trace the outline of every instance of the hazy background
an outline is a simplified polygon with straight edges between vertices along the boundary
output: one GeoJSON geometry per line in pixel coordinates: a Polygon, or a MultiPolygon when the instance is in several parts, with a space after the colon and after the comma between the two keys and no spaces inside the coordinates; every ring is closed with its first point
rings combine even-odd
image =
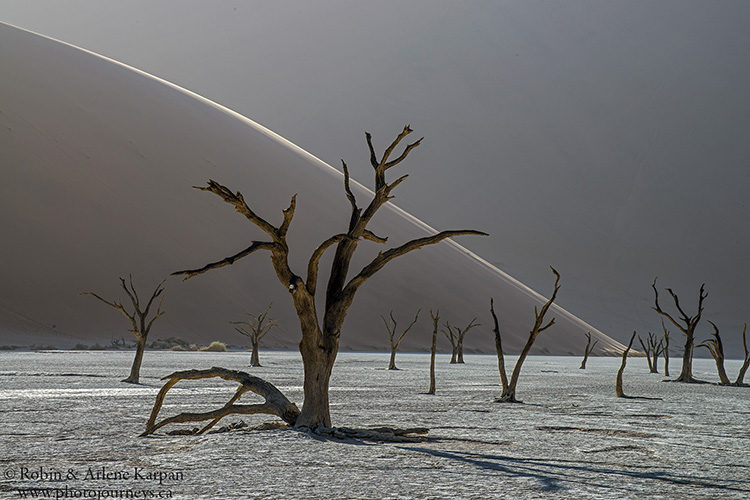
{"type": "Polygon", "coordinates": [[[184,86],[252,118],[334,165],[344,156],[358,181],[371,183],[363,130],[373,131],[379,148],[407,121],[426,140],[404,169],[415,174],[399,190],[397,204],[435,227],[478,227],[493,235],[461,242],[525,283],[542,292],[550,288],[548,264],[556,265],[564,277],[558,303],[616,339],[624,340],[629,330],[659,328],[652,306],[651,279],[658,274],[662,286],[672,286],[692,312],[700,283],[707,282],[706,316],[720,325],[728,350],[738,354],[740,325],[750,319],[747,256],[750,245],[746,196],[750,185],[750,2],[528,1],[293,2],[103,1],[4,1],[0,6],[0,19],[107,55],[184,86]]]}

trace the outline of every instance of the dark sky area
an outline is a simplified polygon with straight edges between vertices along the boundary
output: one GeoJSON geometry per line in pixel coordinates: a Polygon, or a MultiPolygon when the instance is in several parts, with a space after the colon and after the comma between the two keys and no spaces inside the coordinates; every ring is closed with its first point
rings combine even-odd
{"type": "Polygon", "coordinates": [[[549,289],[549,263],[564,276],[558,303],[620,341],[631,331],[661,328],[652,306],[651,280],[658,274],[661,285],[673,287],[689,311],[695,307],[698,288],[705,280],[708,293],[705,316],[719,324],[730,352],[739,353],[741,324],[750,319],[748,197],[750,175],[750,3],[743,1],[504,1],[314,2],[192,1],[4,1],[0,7],[0,20],[104,54],[181,85],[254,119],[333,165],[346,158],[355,178],[369,185],[371,175],[363,132],[369,129],[380,147],[407,122],[426,140],[404,169],[412,174],[395,203],[435,227],[477,227],[492,236],[461,243],[536,290],[549,289]]]}

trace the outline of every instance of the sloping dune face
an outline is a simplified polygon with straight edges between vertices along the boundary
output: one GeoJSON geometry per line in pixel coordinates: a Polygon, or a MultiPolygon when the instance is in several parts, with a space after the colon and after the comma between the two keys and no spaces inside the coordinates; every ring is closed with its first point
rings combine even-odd
{"type": "MultiPolygon", "coordinates": [[[[63,345],[79,338],[103,340],[129,336],[123,316],[79,292],[92,289],[112,298],[119,294],[117,277],[133,273],[137,289],[149,292],[159,280],[175,270],[194,267],[231,255],[264,235],[215,196],[190,189],[212,178],[242,193],[255,211],[277,225],[292,194],[298,193],[297,211],[289,235],[292,268],[301,275],[311,251],[324,239],[347,228],[349,208],[339,172],[258,124],[188,91],[109,59],[0,23],[0,159],[3,181],[0,185],[0,341],[27,345],[40,339],[63,345]]],[[[521,347],[542,297],[453,242],[444,242],[395,260],[362,287],[348,315],[342,335],[342,349],[382,349],[388,342],[379,315],[391,311],[406,324],[418,308],[423,309],[418,325],[403,344],[403,349],[421,350],[428,346],[431,329],[428,308],[440,308],[441,317],[461,326],[476,316],[483,325],[466,336],[466,349],[492,351],[494,343],[490,329],[489,298],[494,296],[508,352],[521,347]]],[[[286,291],[277,281],[266,255],[258,252],[226,268],[181,283],[176,277],[166,281],[165,316],[153,327],[152,338],[174,336],[204,343],[218,338],[237,343],[242,341],[229,324],[247,311],[261,312],[270,302],[281,327],[266,338],[272,347],[294,347],[299,340],[298,323],[286,291]]],[[[554,309],[557,325],[540,336],[536,351],[557,354],[580,353],[586,331],[592,331],[604,349],[618,350],[621,345],[559,307],[554,309]]],[[[435,231],[394,206],[386,206],[370,227],[377,235],[389,235],[388,247],[435,231]]],[[[383,246],[363,241],[352,267],[356,270],[371,260],[383,246]]],[[[357,184],[353,189],[361,204],[372,194],[357,184]]],[[[330,255],[320,264],[323,276],[330,267],[330,255]]],[[[411,172],[410,182],[418,182],[420,172],[411,172]]],[[[368,161],[364,140],[362,158],[348,160],[368,161]]],[[[392,138],[376,137],[376,145],[392,138]]]]}

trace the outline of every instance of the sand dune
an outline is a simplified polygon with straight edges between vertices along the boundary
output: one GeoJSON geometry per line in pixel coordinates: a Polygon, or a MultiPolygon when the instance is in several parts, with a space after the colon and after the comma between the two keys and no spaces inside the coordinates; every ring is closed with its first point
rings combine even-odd
{"type": "MultiPolygon", "coordinates": [[[[3,175],[0,199],[0,225],[4,237],[0,249],[0,343],[31,343],[42,338],[68,344],[80,338],[104,340],[128,335],[121,315],[78,293],[89,288],[111,297],[118,293],[117,276],[133,272],[138,289],[149,289],[172,271],[203,264],[233,254],[262,233],[214,196],[190,188],[212,178],[242,192],[255,211],[277,223],[292,194],[298,193],[297,211],[289,236],[293,269],[304,269],[309,254],[320,241],[346,227],[349,206],[343,191],[341,173],[288,141],[243,116],[177,86],[101,56],[0,23],[0,163],[3,175]]],[[[492,351],[488,298],[494,295],[509,351],[519,350],[531,323],[533,306],[543,297],[454,242],[448,242],[421,250],[390,264],[361,289],[344,326],[342,348],[377,349],[385,347],[386,337],[379,316],[391,309],[405,322],[422,307],[421,323],[404,342],[404,350],[424,350],[430,334],[428,308],[440,308],[442,318],[463,325],[476,315],[483,326],[466,336],[466,350],[492,351]]],[[[261,311],[270,301],[281,328],[266,338],[273,347],[294,347],[299,339],[296,316],[265,255],[256,254],[232,266],[182,283],[177,278],[168,279],[165,304],[167,315],[153,328],[152,338],[174,336],[200,342],[221,339],[236,343],[244,341],[228,324],[246,311],[261,311]]],[[[536,352],[563,354],[581,352],[585,331],[592,331],[604,349],[617,350],[621,345],[565,310],[554,309],[558,324],[540,337],[536,352]]],[[[389,236],[388,247],[435,230],[393,205],[384,208],[371,226],[376,234],[389,236]]],[[[383,247],[366,241],[361,246],[353,267],[364,265],[383,247]]],[[[403,169],[412,175],[407,182],[418,182],[423,172],[409,171],[408,162],[403,169]]],[[[371,192],[357,184],[354,193],[363,201],[371,192]]],[[[361,157],[347,161],[367,161],[367,150],[363,140],[361,157]]],[[[392,137],[375,137],[377,145],[392,137]]]]}

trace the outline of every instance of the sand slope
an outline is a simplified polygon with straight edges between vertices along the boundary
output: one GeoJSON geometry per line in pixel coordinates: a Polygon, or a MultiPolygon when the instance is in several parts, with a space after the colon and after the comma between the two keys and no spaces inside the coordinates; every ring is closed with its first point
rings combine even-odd
{"type": "MultiPolygon", "coordinates": [[[[293,269],[303,270],[312,249],[326,237],[345,228],[349,212],[340,172],[251,120],[174,85],[92,53],[0,23],[0,165],[4,180],[0,187],[0,226],[4,238],[0,248],[0,342],[27,344],[42,335],[70,342],[77,338],[107,339],[128,334],[122,316],[78,292],[92,288],[110,297],[117,293],[117,275],[133,272],[138,288],[148,289],[173,270],[201,265],[237,252],[262,233],[212,195],[190,189],[211,177],[242,192],[255,211],[277,224],[292,194],[298,193],[297,212],[289,236],[293,269]]],[[[488,309],[489,296],[495,297],[509,351],[519,350],[532,319],[532,310],[540,296],[455,243],[447,242],[412,254],[390,264],[361,289],[347,319],[342,337],[343,348],[372,349],[385,346],[385,332],[378,315],[392,308],[405,323],[418,307],[424,310],[418,328],[404,342],[404,349],[422,349],[428,344],[430,307],[440,307],[442,317],[463,325],[476,315],[484,326],[467,336],[466,349],[493,350],[488,309]]],[[[268,338],[271,346],[292,347],[299,341],[295,314],[265,255],[255,254],[232,266],[182,283],[173,277],[168,280],[165,305],[168,314],[153,328],[152,337],[178,336],[204,343],[217,338],[240,343],[228,322],[271,302],[282,327],[268,338]]],[[[592,330],[603,348],[618,349],[619,344],[559,307],[555,312],[558,324],[539,339],[537,352],[579,353],[585,331],[592,330]]],[[[389,235],[389,247],[434,231],[393,205],[383,209],[371,227],[376,234],[389,235]]],[[[367,242],[362,244],[353,268],[360,268],[383,247],[367,242]]],[[[357,185],[354,193],[363,201],[370,193],[357,185]]],[[[347,161],[368,161],[363,140],[361,157],[347,161]]],[[[422,172],[410,172],[409,182],[418,182],[422,172]]],[[[376,137],[376,145],[392,138],[376,137]]]]}

